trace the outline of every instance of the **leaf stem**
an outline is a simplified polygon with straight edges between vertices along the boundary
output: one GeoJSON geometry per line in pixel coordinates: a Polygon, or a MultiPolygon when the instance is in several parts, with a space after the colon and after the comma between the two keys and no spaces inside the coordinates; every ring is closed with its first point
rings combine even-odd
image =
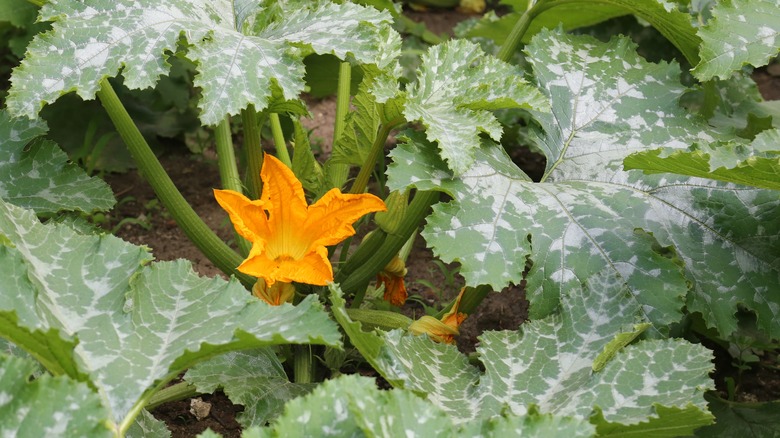
{"type": "MultiPolygon", "coordinates": [[[[351,64],[348,62],[340,62],[339,71],[334,132],[332,143],[334,146],[342,134],[346,125],[346,118],[349,111],[349,107],[351,94],[351,64]]],[[[331,163],[328,169],[328,178],[332,187],[341,188],[345,183],[347,179],[349,171],[349,164],[331,163]]]]}
{"type": "Polygon", "coordinates": [[[263,152],[261,142],[260,119],[259,121],[254,105],[250,104],[247,108],[241,111],[241,115],[243,124],[244,144],[244,150],[247,164],[246,169],[246,177],[247,195],[252,199],[259,199],[262,188],[262,182],[260,177],[263,161],[263,152]]]}
{"type": "Polygon", "coordinates": [[[296,383],[313,383],[313,358],[310,345],[296,345],[294,348],[294,379],[296,383]]]}
{"type": "Polygon", "coordinates": [[[286,143],[281,126],[280,118],[277,113],[272,113],[269,115],[271,128],[277,154],[277,158],[285,164],[288,168],[292,169],[292,165],[286,143]]]}
{"type": "MultiPolygon", "coordinates": [[[[230,125],[230,117],[226,116],[215,128],[215,135],[218,163],[222,187],[239,193],[243,192],[236,162],[231,130],[230,125]]],[[[234,233],[237,244],[243,256],[247,256],[252,245],[237,233],[234,233]]]]}
{"type": "Polygon", "coordinates": [[[242,262],[242,258],[219,238],[199,217],[177,189],[132,120],[107,79],[103,79],[97,95],[141,171],[163,204],[190,240],[221,270],[229,275],[234,275],[247,287],[254,285],[255,279],[236,270],[237,266],[242,262]]]}
{"type": "Polygon", "coordinates": [[[418,191],[408,207],[405,215],[396,232],[392,234],[387,233],[381,229],[375,230],[372,235],[367,238],[347,261],[337,275],[335,279],[345,293],[354,293],[355,297],[351,304],[350,308],[358,308],[362,300],[362,296],[369,281],[394,258],[417,228],[422,220],[429,212],[431,206],[439,200],[439,191],[418,191]]]}
{"type": "Polygon", "coordinates": [[[195,386],[185,381],[180,382],[162,389],[154,394],[148,401],[144,407],[149,411],[165,403],[181,400],[202,394],[195,386]]]}
{"type": "Polygon", "coordinates": [[[374,169],[378,160],[382,155],[387,138],[393,126],[389,124],[380,124],[378,132],[369,152],[369,154],[361,168],[350,190],[350,193],[355,194],[360,194],[365,192],[370,176],[374,169]]]}

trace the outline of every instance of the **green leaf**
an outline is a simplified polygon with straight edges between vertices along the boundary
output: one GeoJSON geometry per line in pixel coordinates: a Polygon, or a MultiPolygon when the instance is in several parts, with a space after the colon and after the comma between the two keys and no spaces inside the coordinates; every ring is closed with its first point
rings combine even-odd
{"type": "MultiPolygon", "coordinates": [[[[668,438],[677,438],[683,436],[691,436],[693,429],[698,425],[712,424],[712,413],[700,410],[697,406],[690,405],[684,408],[658,406],[654,407],[658,414],[658,418],[652,418],[646,421],[630,425],[609,422],[604,420],[600,410],[591,418],[591,422],[596,425],[599,437],[641,437],[668,438]]],[[[705,394],[706,399],[709,394],[705,394]]]]}
{"type": "Polygon", "coordinates": [[[360,166],[366,162],[372,145],[374,143],[381,120],[375,99],[369,93],[366,85],[361,84],[359,90],[350,103],[356,109],[348,114],[344,131],[334,144],[331,159],[335,163],[343,163],[360,166]]]}
{"type": "Polygon", "coordinates": [[[777,437],[780,430],[780,401],[776,401],[761,403],[742,403],[730,402],[719,398],[710,393],[705,396],[708,401],[711,411],[716,417],[716,424],[696,430],[696,436],[700,437],[727,436],[735,436],[755,438],[764,438],[777,437]]]}
{"type": "Polygon", "coordinates": [[[57,145],[50,141],[41,139],[32,140],[46,132],[46,124],[40,121],[30,121],[26,119],[12,119],[6,110],[0,110],[0,136],[3,140],[3,155],[0,159],[0,198],[19,206],[33,209],[39,214],[50,214],[62,210],[79,210],[89,212],[95,210],[108,210],[114,205],[115,199],[109,186],[99,178],[88,177],[78,166],[68,162],[68,158],[57,145]]]}
{"type": "Polygon", "coordinates": [[[483,132],[498,142],[502,136],[502,126],[490,111],[503,108],[548,109],[549,105],[539,91],[522,78],[522,73],[518,68],[487,55],[476,44],[463,40],[452,40],[440,45],[431,47],[423,58],[417,81],[408,88],[404,114],[407,121],[421,121],[426,127],[427,139],[438,144],[441,155],[456,175],[464,173],[474,163],[474,151],[480,144],[479,134],[483,132]]]}
{"type": "Polygon", "coordinates": [[[134,406],[141,406],[154,390],[187,368],[220,352],[287,343],[305,343],[340,345],[340,334],[313,295],[296,306],[271,307],[251,296],[236,280],[210,279],[197,276],[186,261],[162,262],[145,266],[151,257],[144,248],[132,245],[110,235],[101,236],[81,235],[64,225],[40,225],[33,213],[0,201],[0,235],[9,242],[0,248],[0,266],[11,271],[0,285],[0,333],[27,350],[50,370],[92,382],[105,400],[115,422],[127,421],[134,406]]]}
{"type": "Polygon", "coordinates": [[[167,438],[171,436],[171,433],[166,424],[162,421],[158,420],[151,414],[147,411],[143,410],[140,415],[136,417],[135,421],[128,430],[126,436],[128,438],[167,438]]]}
{"type": "Polygon", "coordinates": [[[65,376],[55,377],[46,374],[29,381],[37,366],[32,360],[6,356],[0,353],[0,436],[11,436],[47,437],[54,436],[93,437],[109,437],[113,436],[107,425],[109,413],[101,404],[100,397],[84,383],[75,381],[65,376]]]}
{"type": "Polygon", "coordinates": [[[68,0],[44,5],[39,19],[53,21],[53,31],[37,36],[33,41],[21,66],[14,71],[7,103],[11,113],[34,118],[42,106],[73,89],[84,99],[93,99],[102,78],[115,76],[121,70],[129,89],[151,88],[161,75],[168,75],[167,52],[176,52],[181,35],[189,42],[188,58],[199,65],[194,85],[202,89],[201,120],[206,125],[216,125],[226,114],[235,115],[252,102],[259,111],[268,106],[272,85],[281,89],[285,101],[293,99],[304,89],[302,52],[293,53],[293,46],[301,46],[320,54],[328,53],[385,68],[400,52],[400,37],[390,28],[391,14],[349,3],[337,4],[325,1],[280,3],[285,14],[265,14],[278,20],[270,22],[263,21],[263,11],[250,26],[243,22],[258,8],[245,2],[176,0],[164,3],[149,1],[92,2],[88,5],[81,1],[68,0]]]}
{"type": "Polygon", "coordinates": [[[464,425],[460,425],[434,404],[421,398],[409,391],[396,389],[389,391],[379,390],[372,379],[354,375],[345,375],[321,384],[309,395],[291,401],[285,408],[285,413],[267,428],[261,431],[250,430],[251,436],[303,437],[314,436],[415,436],[438,437],[471,437],[475,436],[494,437],[516,436],[531,437],[593,437],[593,427],[585,422],[569,418],[535,413],[521,417],[506,415],[464,425]]]}
{"type": "Polygon", "coordinates": [[[25,0],[0,0],[0,22],[10,22],[10,24],[16,27],[22,28],[34,22],[37,15],[37,7],[33,4],[25,0]]]}
{"type": "Polygon", "coordinates": [[[717,77],[725,79],[745,65],[763,66],[780,51],[780,4],[775,0],[723,0],[715,4],[711,11],[713,17],[698,32],[702,42],[700,53],[701,61],[691,72],[700,80],[705,81],[717,77]]]}
{"type": "Polygon", "coordinates": [[[292,161],[292,169],[297,178],[301,181],[303,187],[310,192],[317,194],[324,193],[324,177],[322,168],[315,158],[310,145],[308,133],[297,118],[292,118],[294,131],[294,140],[293,145],[294,149],[292,161]]]}
{"type": "Polygon", "coordinates": [[[221,387],[233,403],[245,406],[245,411],[237,416],[237,420],[243,427],[262,426],[276,417],[282,412],[285,402],[309,392],[314,385],[293,383],[289,381],[282,366],[273,350],[267,348],[247,351],[233,352],[217,356],[188,370],[184,378],[189,383],[195,385],[199,392],[210,393],[221,387]]]}
{"type": "Polygon", "coordinates": [[[685,417],[691,421],[685,424],[688,431],[710,422],[702,392],[714,385],[707,375],[712,369],[712,353],[704,347],[679,340],[646,340],[621,348],[600,372],[592,372],[592,365],[617,334],[625,332],[642,318],[641,310],[617,277],[606,271],[595,275],[563,299],[561,313],[523,325],[522,332],[484,332],[477,351],[484,366],[484,373],[472,365],[454,346],[435,343],[425,336],[406,336],[396,330],[383,335],[359,331],[357,323],[345,321],[338,289],[331,286],[334,316],[342,325],[351,341],[388,382],[424,395],[459,422],[468,422],[501,414],[504,410],[519,416],[528,414],[531,405],[536,405],[541,412],[588,421],[595,407],[601,409],[607,422],[631,425],[658,418],[666,412],[656,407],[687,409],[693,406],[698,413],[685,417]]]}
{"type": "Polygon", "coordinates": [[[701,145],[695,144],[687,150],[670,149],[658,149],[635,153],[627,157],[624,161],[625,169],[641,169],[648,173],[661,173],[665,172],[713,179],[780,191],[780,130],[771,130],[759,133],[751,144],[732,142],[719,142],[701,145]]]}
{"type": "Polygon", "coordinates": [[[685,177],[657,176],[622,169],[623,159],[631,153],[661,147],[682,149],[697,141],[713,141],[706,126],[676,105],[682,92],[677,65],[647,63],[636,54],[634,45],[622,37],[603,44],[591,38],[543,31],[527,49],[539,82],[552,99],[552,114],[533,112],[543,130],[531,134],[547,158],[547,167],[541,183],[534,183],[518,169],[498,146],[487,140],[477,152],[475,165],[456,178],[419,134],[407,134],[406,144],[395,148],[387,180],[391,190],[412,186],[422,190],[445,190],[454,200],[436,206],[422,235],[445,262],[459,260],[467,285],[489,284],[498,291],[510,282],[520,283],[527,261],[533,263],[526,277],[532,318],[549,314],[568,291],[600,269],[609,269],[622,278],[657,330],[681,318],[683,303],[691,313],[697,311],[724,336],[736,330],[736,308],[741,304],[757,312],[760,328],[780,338],[780,299],[775,292],[780,281],[776,256],[780,249],[780,225],[776,220],[780,206],[775,193],[685,177]]]}
{"type": "MultiPolygon", "coordinates": [[[[588,0],[573,1],[541,0],[534,3],[535,14],[522,42],[528,43],[533,36],[545,29],[552,29],[559,26],[567,30],[593,25],[623,15],[632,14],[648,22],[679,49],[693,66],[699,61],[698,51],[701,40],[696,34],[689,15],[680,11],[674,3],[661,0],[602,0],[595,2],[588,0]]],[[[501,44],[526,7],[526,3],[512,5],[518,13],[508,14],[494,23],[483,24],[473,31],[470,35],[490,37],[501,44]]]]}
{"type": "MultiPolygon", "coordinates": [[[[532,403],[543,412],[583,419],[590,418],[595,407],[600,408],[607,421],[629,425],[657,417],[661,414],[654,406],[679,407],[696,406],[701,412],[707,412],[702,392],[713,386],[708,374],[712,369],[712,353],[703,347],[678,340],[661,340],[641,341],[623,348],[598,374],[591,371],[593,362],[614,337],[640,316],[640,310],[617,278],[607,272],[592,276],[589,281],[563,299],[561,313],[526,324],[520,332],[486,332],[481,337],[477,352],[485,368],[484,375],[453,347],[434,343],[425,337],[402,337],[397,331],[388,335],[385,372],[405,381],[406,388],[425,393],[445,410],[462,421],[496,414],[506,407],[515,415],[524,415],[532,403]]],[[[696,428],[703,423],[689,425],[696,428]]]]}

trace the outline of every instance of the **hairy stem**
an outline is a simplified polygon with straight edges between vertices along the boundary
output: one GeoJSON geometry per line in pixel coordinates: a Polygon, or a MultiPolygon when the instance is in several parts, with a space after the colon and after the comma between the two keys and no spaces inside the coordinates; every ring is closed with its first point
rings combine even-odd
{"type": "Polygon", "coordinates": [[[294,348],[294,379],[296,383],[313,383],[313,367],[314,363],[310,345],[296,345],[294,348]]]}
{"type": "Polygon", "coordinates": [[[190,240],[221,270],[229,275],[234,275],[246,286],[251,288],[256,279],[235,270],[237,266],[242,262],[242,258],[218,237],[199,217],[177,189],[132,120],[107,79],[103,79],[97,95],[126,145],[140,170],[154,190],[160,200],[190,240]]]}
{"type": "Polygon", "coordinates": [[[277,153],[277,158],[289,168],[292,169],[292,165],[284,136],[282,131],[280,119],[278,113],[271,113],[269,116],[271,127],[273,137],[277,153]]]}
{"type": "Polygon", "coordinates": [[[197,391],[195,386],[183,381],[165,388],[157,392],[150,398],[144,408],[149,411],[165,403],[175,401],[181,400],[198,395],[203,393],[197,391]]]}
{"type": "MultiPolygon", "coordinates": [[[[221,183],[223,188],[235,191],[239,193],[243,192],[236,162],[230,125],[230,119],[228,115],[216,126],[215,133],[216,146],[221,183]]],[[[237,233],[234,233],[237,244],[243,256],[247,256],[252,245],[237,233]]]]}
{"type": "Polygon", "coordinates": [[[246,169],[246,177],[247,195],[252,199],[259,199],[262,188],[262,182],[260,177],[263,161],[263,152],[261,142],[261,125],[256,112],[254,105],[250,104],[246,109],[242,110],[241,115],[243,124],[244,142],[244,149],[247,164],[246,169]]]}
{"type": "MultiPolygon", "coordinates": [[[[339,69],[335,123],[332,144],[335,145],[338,140],[342,135],[346,125],[346,118],[349,111],[351,78],[351,64],[348,62],[341,62],[339,69]]],[[[347,179],[350,165],[339,163],[330,163],[328,167],[328,177],[332,186],[340,189],[345,183],[347,179]]]]}
{"type": "Polygon", "coordinates": [[[336,282],[340,284],[343,292],[355,294],[351,307],[356,309],[363,299],[357,295],[362,295],[371,279],[389,263],[391,259],[397,255],[400,250],[428,213],[431,206],[439,200],[439,193],[435,191],[418,191],[408,207],[402,222],[395,233],[389,234],[379,228],[367,239],[361,245],[347,261],[337,275],[336,282]],[[370,257],[364,257],[368,250],[362,251],[363,246],[374,248],[379,243],[378,249],[371,251],[370,257]]]}
{"type": "Polygon", "coordinates": [[[370,176],[374,169],[378,160],[382,155],[387,138],[393,127],[389,124],[383,124],[379,126],[379,130],[366,160],[362,166],[351,188],[350,193],[355,194],[360,194],[365,192],[370,176]]]}

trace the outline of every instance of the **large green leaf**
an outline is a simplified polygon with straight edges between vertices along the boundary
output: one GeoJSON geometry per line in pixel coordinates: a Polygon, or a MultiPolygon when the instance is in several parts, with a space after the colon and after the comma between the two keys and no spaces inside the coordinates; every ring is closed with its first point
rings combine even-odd
{"type": "Polygon", "coordinates": [[[726,79],[736,70],[747,64],[758,66],[764,65],[780,51],[780,2],[776,0],[724,0],[716,3],[711,10],[712,18],[697,32],[703,42],[700,51],[701,62],[693,69],[693,74],[702,81],[709,80],[715,77],[726,79]]]}
{"type": "Polygon", "coordinates": [[[63,210],[80,210],[89,212],[95,210],[108,210],[114,205],[115,199],[109,186],[98,178],[92,178],[87,175],[77,166],[68,162],[68,158],[57,145],[50,141],[41,139],[32,140],[46,132],[46,125],[41,121],[31,121],[27,119],[12,119],[6,110],[0,110],[0,137],[2,153],[0,160],[0,198],[19,206],[33,209],[39,214],[48,214],[63,210]]]}
{"type": "Polygon", "coordinates": [[[562,296],[600,269],[610,269],[622,279],[658,330],[680,318],[683,303],[690,312],[698,311],[725,336],[735,330],[738,304],[756,311],[761,329],[780,338],[780,297],[775,293],[780,283],[780,224],[776,221],[780,208],[776,194],[699,179],[651,175],[621,169],[624,158],[631,153],[659,147],[684,148],[697,141],[713,141],[707,125],[694,119],[676,104],[683,90],[678,81],[680,70],[675,64],[648,64],[635,53],[633,44],[621,37],[604,44],[585,36],[571,36],[544,30],[527,49],[539,82],[552,100],[552,114],[533,113],[544,131],[535,133],[536,142],[547,158],[547,169],[541,183],[532,183],[497,146],[487,140],[477,154],[476,163],[463,175],[454,178],[429,144],[416,132],[392,152],[394,162],[389,169],[389,186],[394,189],[412,186],[422,190],[438,189],[448,192],[455,200],[436,206],[423,234],[444,261],[459,260],[468,285],[489,284],[499,290],[509,282],[521,282],[527,260],[533,264],[526,278],[532,317],[549,314],[562,296]]]}
{"type": "Polygon", "coordinates": [[[664,172],[708,178],[775,190],[780,190],[780,130],[771,130],[759,133],[751,144],[735,143],[717,143],[691,146],[688,150],[668,149],[658,149],[632,154],[624,160],[625,169],[641,169],[648,173],[660,173],[664,172]]]}
{"type": "Polygon", "coordinates": [[[280,414],[286,401],[307,393],[313,388],[314,384],[300,384],[290,382],[275,352],[269,348],[253,350],[227,353],[199,364],[187,371],[185,380],[196,387],[199,392],[210,393],[221,387],[233,403],[243,405],[246,409],[236,418],[243,427],[262,426],[280,414]]]}
{"type": "Polygon", "coordinates": [[[23,0],[0,0],[0,22],[9,22],[16,27],[24,27],[34,22],[37,12],[36,6],[30,2],[23,0]]]}
{"type": "Polygon", "coordinates": [[[437,142],[442,156],[456,175],[464,173],[474,163],[474,150],[480,146],[479,133],[484,132],[497,141],[502,137],[502,126],[490,111],[503,108],[520,108],[544,110],[550,107],[547,101],[536,88],[526,82],[518,68],[485,54],[478,45],[464,40],[453,40],[430,48],[423,58],[417,81],[408,88],[404,116],[409,121],[421,121],[427,128],[426,132],[429,140],[437,142]]]}
{"type": "Polygon", "coordinates": [[[108,410],[102,406],[99,396],[85,384],[71,379],[66,376],[52,377],[48,375],[43,375],[30,382],[30,378],[37,368],[37,364],[33,360],[7,356],[0,352],[0,436],[47,437],[108,437],[113,436],[106,423],[109,417],[108,410]]]}
{"type": "Polygon", "coordinates": [[[245,436],[289,437],[332,436],[386,436],[465,437],[481,436],[488,437],[502,437],[506,436],[579,438],[593,436],[593,427],[587,422],[570,418],[534,413],[522,417],[506,415],[467,424],[459,424],[436,405],[421,398],[409,391],[397,389],[389,391],[379,390],[372,379],[354,375],[346,375],[319,385],[309,396],[296,399],[285,406],[285,413],[267,428],[262,430],[252,429],[245,431],[245,436]]]}
{"type": "Polygon", "coordinates": [[[633,300],[620,279],[607,270],[594,276],[564,298],[560,313],[525,325],[521,331],[486,332],[481,336],[477,352],[485,370],[481,371],[453,346],[435,343],[425,336],[411,336],[395,331],[384,334],[362,332],[358,323],[350,321],[343,309],[344,302],[337,287],[331,287],[334,316],[345,330],[351,341],[369,361],[390,383],[425,395],[459,422],[468,422],[501,414],[506,409],[514,415],[526,415],[533,404],[543,413],[601,422],[613,431],[650,421],[654,426],[643,429],[650,436],[672,425],[664,420],[672,420],[680,435],[711,422],[703,396],[703,392],[714,385],[707,375],[712,369],[712,354],[706,348],[679,340],[645,340],[622,348],[607,361],[603,369],[594,372],[594,365],[605,351],[613,353],[615,338],[634,330],[634,324],[643,318],[640,306],[633,300]],[[599,417],[592,417],[595,409],[600,412],[599,417]]]}
{"type": "Polygon", "coordinates": [[[721,437],[734,436],[756,438],[775,438],[780,435],[780,401],[757,403],[744,403],[730,402],[708,393],[707,397],[711,411],[716,417],[716,424],[696,430],[696,436],[704,438],[717,436],[721,437]]]}
{"type": "Polygon", "coordinates": [[[236,114],[252,102],[259,111],[268,105],[273,86],[280,89],[285,99],[295,99],[304,87],[304,68],[300,51],[291,50],[294,44],[321,54],[328,53],[385,68],[400,52],[400,37],[390,28],[391,14],[349,3],[337,4],[325,1],[281,2],[272,6],[284,9],[284,14],[263,13],[266,5],[241,1],[174,0],[162,3],[150,0],[92,1],[64,0],[43,5],[39,19],[54,21],[52,31],[38,36],[30,45],[23,63],[12,75],[13,86],[8,96],[8,108],[13,113],[34,118],[43,104],[52,102],[65,92],[74,90],[84,99],[93,99],[102,78],[114,76],[121,70],[129,89],[151,88],[160,76],[168,73],[170,65],[166,62],[166,52],[175,51],[182,35],[190,45],[187,57],[199,65],[195,85],[202,89],[201,120],[206,124],[215,125],[227,114],[236,114]]]}
{"type": "MultiPolygon", "coordinates": [[[[632,14],[648,22],[677,47],[691,64],[695,64],[699,61],[698,50],[701,39],[697,36],[689,15],[678,10],[677,6],[670,2],[662,0],[570,0],[566,1],[550,0],[540,0],[533,3],[533,18],[523,38],[523,42],[529,42],[533,36],[544,29],[552,29],[560,26],[565,29],[573,29],[596,24],[621,15],[632,14]]],[[[507,14],[494,23],[484,22],[473,31],[469,35],[489,37],[501,44],[527,7],[528,1],[507,1],[518,13],[507,14]]]]}
{"type": "Polygon", "coordinates": [[[162,262],[145,266],[152,257],[144,248],[132,245],[112,236],[79,235],[65,225],[40,225],[33,213],[0,201],[0,262],[4,280],[0,285],[0,334],[23,347],[56,374],[65,373],[94,385],[110,410],[112,419],[119,423],[157,387],[187,368],[220,352],[285,343],[307,343],[339,345],[341,336],[314,296],[296,306],[271,307],[251,296],[236,280],[210,279],[197,276],[186,261],[162,262]]]}

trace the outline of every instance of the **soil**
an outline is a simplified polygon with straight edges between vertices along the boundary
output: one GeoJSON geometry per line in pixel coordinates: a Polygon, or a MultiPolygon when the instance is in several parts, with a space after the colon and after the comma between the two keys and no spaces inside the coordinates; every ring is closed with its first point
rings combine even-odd
{"type": "MultiPolygon", "coordinates": [[[[111,225],[121,224],[115,232],[118,236],[130,242],[149,246],[157,260],[189,259],[199,274],[206,276],[224,275],[194,247],[159,203],[150,187],[136,171],[123,174],[112,174],[104,176],[115,192],[119,205],[107,216],[111,225]]],[[[220,187],[217,165],[210,150],[200,156],[189,154],[183,146],[163,152],[160,160],[183,195],[204,221],[225,241],[233,241],[233,231],[225,213],[214,200],[211,188],[220,187]]],[[[477,311],[464,322],[458,342],[459,349],[465,353],[473,352],[478,342],[477,337],[485,330],[515,330],[526,320],[528,307],[522,287],[512,286],[499,293],[490,294],[477,311]]],[[[190,400],[168,403],[157,408],[151,413],[166,422],[174,437],[192,437],[209,427],[227,438],[240,436],[240,427],[234,417],[243,407],[233,405],[223,393],[200,396],[213,407],[208,417],[199,420],[190,411],[190,400]]],[[[409,294],[430,306],[455,296],[463,283],[462,277],[452,274],[457,265],[435,265],[433,254],[419,237],[407,262],[409,272],[407,276],[409,294]]],[[[763,358],[775,365],[754,367],[740,375],[739,401],[764,401],[780,399],[780,373],[777,369],[777,356],[763,358]]],[[[329,153],[335,109],[335,99],[309,99],[313,118],[304,122],[307,128],[313,130],[313,137],[321,140],[323,154],[329,153]]],[[[467,16],[455,12],[411,13],[414,20],[425,20],[432,31],[438,34],[448,34],[454,24],[467,16]]],[[[754,76],[767,99],[780,99],[780,68],[771,67],[757,70],[754,76]]],[[[726,397],[725,377],[737,375],[728,355],[720,350],[717,361],[718,371],[714,376],[720,395],[726,397]]],[[[513,160],[532,174],[541,174],[544,168],[544,157],[526,152],[513,152],[513,160]]],[[[411,316],[420,316],[424,309],[418,301],[410,300],[404,311],[411,316]]]]}

